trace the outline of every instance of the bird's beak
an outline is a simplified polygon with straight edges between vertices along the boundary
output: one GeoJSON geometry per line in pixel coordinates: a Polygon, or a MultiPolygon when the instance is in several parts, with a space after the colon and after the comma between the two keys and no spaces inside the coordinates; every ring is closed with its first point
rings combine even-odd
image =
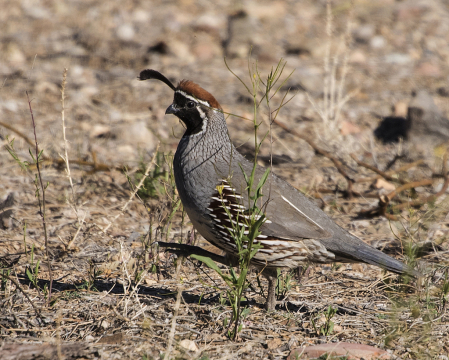
{"type": "Polygon", "coordinates": [[[174,114],[178,111],[177,110],[172,103],[166,110],[165,114],[174,114]]]}

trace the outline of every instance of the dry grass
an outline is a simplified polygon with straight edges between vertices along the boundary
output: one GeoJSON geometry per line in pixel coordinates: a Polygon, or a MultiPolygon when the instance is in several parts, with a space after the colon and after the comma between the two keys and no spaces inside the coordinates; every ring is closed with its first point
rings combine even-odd
{"type": "MultiPolygon", "coordinates": [[[[110,3],[60,7],[50,1],[47,7],[59,15],[46,19],[43,9],[12,4],[7,16],[18,21],[0,21],[2,31],[17,37],[1,36],[1,65],[7,66],[0,90],[0,194],[2,199],[14,192],[14,203],[0,210],[0,215],[13,209],[12,219],[0,223],[0,358],[17,351],[52,354],[49,358],[158,358],[169,351],[172,358],[213,359],[286,358],[293,347],[324,342],[351,341],[385,348],[398,358],[434,358],[449,354],[449,318],[447,306],[448,207],[446,193],[418,209],[402,208],[395,222],[382,217],[355,219],[361,211],[376,206],[379,193],[366,182],[355,183],[355,190],[363,195],[348,199],[340,196],[347,183],[328,158],[317,156],[288,132],[273,125],[274,154],[288,154],[287,163],[280,155],[273,170],[307,193],[319,197],[317,203],[340,224],[373,245],[402,259],[415,260],[406,245],[430,244],[417,266],[425,276],[420,283],[401,284],[404,280],[368,265],[311,266],[293,277],[274,314],[263,311],[266,284],[262,278],[263,293],[253,272],[248,276],[253,288],[246,295],[250,312],[237,342],[225,337],[225,319],[230,317],[231,307],[225,302],[224,285],[216,273],[188,259],[181,262],[168,254],[162,252],[153,244],[157,239],[210,246],[196,234],[177,201],[171,178],[158,177],[157,197],[139,200],[135,195],[142,184],[131,186],[121,169],[126,165],[131,180],[140,166],[146,175],[157,165],[169,172],[170,159],[182,130],[176,120],[163,116],[172,95],[163,85],[138,82],[135,78],[141,69],[150,66],[178,79],[188,76],[215,94],[227,111],[248,117],[248,106],[235,95],[245,93],[226,71],[220,54],[204,60],[201,45],[208,44],[213,55],[220,31],[203,30],[205,25],[186,25],[182,18],[165,25],[166,14],[172,14],[177,9],[151,3],[128,5],[110,3]],[[35,192],[35,167],[24,173],[4,148],[6,135],[14,138],[19,159],[31,161],[27,149],[35,143],[24,90],[30,90],[39,146],[46,158],[40,165],[46,194],[47,247],[35,192]],[[325,337],[316,333],[313,324],[323,325],[323,315],[330,304],[336,309],[334,331],[325,337]],[[137,21],[135,41],[117,40],[115,21],[126,23],[137,21]],[[167,54],[148,52],[147,39],[160,37],[172,51],[167,54]],[[26,272],[39,259],[40,265],[34,287],[26,272]],[[52,264],[53,284],[50,305],[44,289],[49,286],[48,261],[52,264]],[[155,159],[158,150],[167,155],[167,162],[155,159]],[[60,94],[61,72],[67,71],[60,94]],[[152,17],[141,22],[147,11],[152,17]]],[[[396,78],[396,69],[371,74],[370,62],[349,72],[350,54],[341,48],[333,58],[329,53],[324,75],[328,74],[323,117],[336,124],[346,116],[344,88],[364,84],[363,94],[349,101],[350,109],[358,114],[390,105],[384,89],[404,97],[409,88],[409,79],[396,78]],[[347,79],[339,85],[335,80],[337,73],[347,79]],[[336,71],[337,64],[343,64],[343,70],[336,71]]],[[[433,153],[422,156],[412,148],[405,158],[399,159],[388,176],[407,182],[430,178],[442,168],[433,153]]],[[[382,169],[395,157],[394,148],[364,140],[372,125],[366,115],[356,119],[364,134],[338,138],[359,144],[358,159],[382,169]]],[[[320,127],[316,123],[298,120],[298,116],[318,118],[305,95],[300,93],[286,109],[281,122],[301,134],[315,134],[320,127]]],[[[431,185],[401,193],[396,200],[403,202],[436,194],[444,179],[434,180],[431,185]]],[[[250,125],[231,117],[228,122],[232,137],[238,145],[247,144],[251,134],[250,125]]],[[[315,26],[324,32],[315,34],[318,43],[328,41],[332,32],[322,27],[326,11],[314,2],[303,2],[304,13],[312,9],[322,16],[315,26]]],[[[343,44],[349,44],[350,27],[338,16],[335,12],[333,23],[343,35],[343,44]]],[[[349,164],[350,176],[374,179],[371,169],[349,164]]],[[[202,6],[182,3],[178,7],[186,17],[197,18],[202,6]]],[[[229,59],[230,65],[242,77],[246,71],[246,59],[229,59]]],[[[287,59],[296,65],[320,63],[312,55],[287,59]]],[[[368,9],[355,7],[354,22],[360,21],[365,12],[381,11],[374,4],[368,9]]],[[[264,30],[272,43],[281,43],[285,34],[264,30]]],[[[271,67],[266,54],[259,53],[262,73],[271,67]]],[[[268,164],[270,147],[262,148],[259,161],[268,164]]],[[[413,82],[436,87],[428,78],[416,76],[413,82]]],[[[225,14],[231,13],[228,4],[218,2],[217,7],[225,14]]],[[[387,39],[387,30],[381,16],[375,19],[387,39]]],[[[309,96],[317,105],[324,96],[310,92],[309,96]]],[[[257,12],[262,28],[268,20],[257,12]]],[[[439,13],[431,8],[426,16],[439,13]]]]}

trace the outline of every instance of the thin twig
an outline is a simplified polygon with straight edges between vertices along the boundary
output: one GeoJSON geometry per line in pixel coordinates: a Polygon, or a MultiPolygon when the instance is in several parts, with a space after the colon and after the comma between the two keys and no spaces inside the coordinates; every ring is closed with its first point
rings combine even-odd
{"type": "Polygon", "coordinates": [[[21,287],[19,283],[12,277],[4,274],[1,272],[0,271],[0,276],[5,279],[10,280],[16,287],[16,288],[20,290],[27,299],[33,308],[35,312],[36,316],[37,316],[40,318],[42,318],[40,311],[41,310],[37,308],[29,297],[26,293],[21,287]]]}
{"type": "MultiPolygon", "coordinates": [[[[406,164],[396,170],[392,170],[383,172],[379,169],[375,170],[368,167],[367,168],[374,171],[380,175],[378,176],[367,178],[361,178],[356,180],[356,184],[357,183],[371,182],[383,177],[388,180],[387,176],[388,177],[392,176],[392,175],[407,171],[408,170],[413,167],[421,165],[421,164],[425,161],[421,159],[409,164],[406,164]],[[384,176],[382,175],[386,175],[386,177],[384,176]]],[[[357,164],[366,168],[365,164],[367,163],[360,162],[360,165],[359,163],[357,164]]],[[[399,181],[395,178],[392,178],[396,181],[399,181]]]]}
{"type": "Polygon", "coordinates": [[[175,333],[176,327],[176,322],[181,301],[182,293],[182,286],[179,280],[181,267],[182,265],[183,257],[179,257],[177,260],[176,275],[176,282],[178,285],[177,292],[177,296],[172,320],[171,327],[167,349],[164,359],[170,360],[170,355],[172,350],[175,333]]]}
{"type": "Polygon", "coordinates": [[[64,162],[65,166],[66,175],[69,180],[72,196],[71,203],[67,198],[67,203],[71,206],[77,218],[78,224],[77,230],[72,238],[67,245],[66,248],[69,249],[71,248],[82,228],[85,218],[81,219],[78,208],[77,208],[75,191],[71,175],[68,153],[68,141],[66,137],[65,114],[65,89],[67,82],[67,74],[68,70],[66,67],[63,72],[63,79],[61,85],[61,113],[62,129],[64,144],[64,155],[58,154],[64,162]]]}

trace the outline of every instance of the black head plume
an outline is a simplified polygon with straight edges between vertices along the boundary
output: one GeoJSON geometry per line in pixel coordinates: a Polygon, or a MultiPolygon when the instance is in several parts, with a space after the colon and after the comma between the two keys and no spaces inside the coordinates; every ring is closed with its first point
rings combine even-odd
{"type": "Polygon", "coordinates": [[[173,91],[176,91],[176,87],[163,75],[159,72],[155,70],[149,69],[147,69],[140,72],[138,79],[142,81],[145,80],[152,79],[156,79],[161,81],[168,85],[173,91]]]}

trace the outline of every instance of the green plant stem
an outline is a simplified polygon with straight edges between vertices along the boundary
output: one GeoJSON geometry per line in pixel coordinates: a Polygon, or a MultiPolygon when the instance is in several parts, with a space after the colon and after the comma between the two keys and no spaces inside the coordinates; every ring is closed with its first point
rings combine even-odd
{"type": "Polygon", "coordinates": [[[37,191],[41,219],[43,224],[45,241],[45,246],[47,261],[48,270],[50,282],[48,295],[47,304],[50,304],[51,299],[53,276],[52,277],[51,261],[49,256],[48,245],[48,240],[46,219],[45,214],[46,216],[45,193],[45,189],[41,174],[39,162],[40,160],[40,156],[38,146],[36,131],[36,127],[33,113],[31,105],[31,101],[29,97],[28,92],[26,92],[29,108],[31,116],[34,134],[35,143],[36,165],[38,173],[39,181],[40,186],[42,194],[42,202],[37,191]]]}

